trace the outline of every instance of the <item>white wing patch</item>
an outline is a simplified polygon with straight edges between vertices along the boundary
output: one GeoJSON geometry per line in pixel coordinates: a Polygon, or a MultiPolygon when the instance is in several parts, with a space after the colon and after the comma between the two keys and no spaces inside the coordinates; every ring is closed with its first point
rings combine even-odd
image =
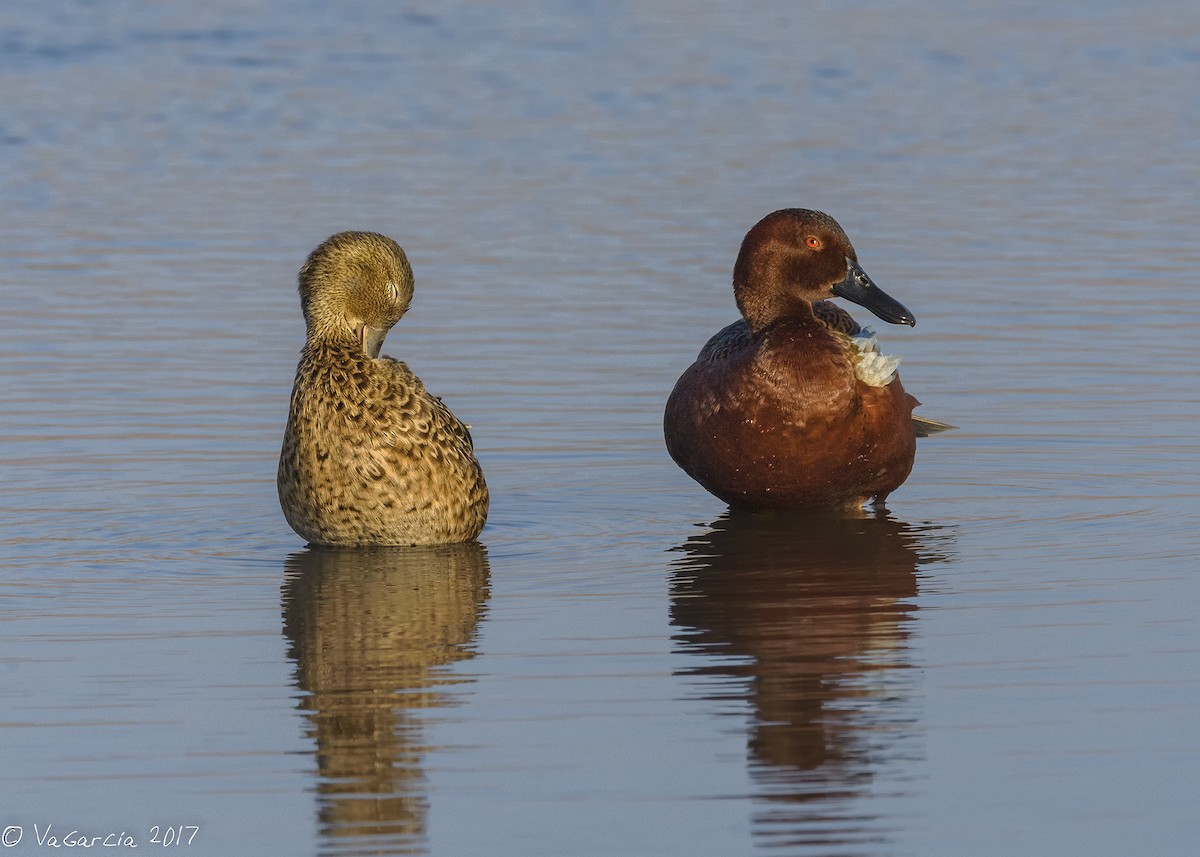
{"type": "Polygon", "coordinates": [[[895,378],[896,369],[901,361],[900,357],[886,356],[881,353],[873,330],[863,327],[856,336],[851,338],[855,371],[856,376],[866,384],[877,387],[884,387],[895,378]]]}

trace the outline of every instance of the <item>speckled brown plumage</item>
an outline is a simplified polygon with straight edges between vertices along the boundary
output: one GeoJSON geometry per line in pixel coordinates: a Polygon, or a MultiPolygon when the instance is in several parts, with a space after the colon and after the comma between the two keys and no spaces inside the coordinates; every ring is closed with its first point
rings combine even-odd
{"type": "Polygon", "coordinates": [[[714,335],[678,381],[667,402],[664,417],[665,442],[674,461],[702,486],[734,507],[756,509],[859,505],[871,499],[881,502],[905,481],[912,468],[917,433],[912,412],[918,401],[905,391],[898,376],[877,384],[866,383],[855,372],[860,356],[851,339],[862,330],[849,314],[826,300],[838,295],[862,304],[887,322],[914,324],[911,313],[876,287],[858,265],[854,249],[840,226],[825,213],[789,208],[767,216],[746,235],[734,269],[734,293],[743,318],[714,335]]]}
{"type": "Polygon", "coordinates": [[[403,362],[377,355],[385,334],[406,312],[413,293],[412,273],[404,253],[394,241],[377,233],[343,232],[329,238],[312,252],[299,274],[300,297],[307,327],[307,339],[298,364],[278,471],[278,493],[286,520],[300,536],[317,545],[449,544],[471,540],[482,531],[488,511],[488,491],[467,429],[403,362]]]}

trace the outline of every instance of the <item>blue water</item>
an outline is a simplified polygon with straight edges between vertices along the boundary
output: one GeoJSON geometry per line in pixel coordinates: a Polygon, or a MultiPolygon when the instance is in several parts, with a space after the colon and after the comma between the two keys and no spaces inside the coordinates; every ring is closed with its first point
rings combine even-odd
{"type": "Polygon", "coordinates": [[[1200,114],[1200,10],[1190,3],[942,2],[439,4],[77,2],[0,9],[0,313],[0,813],[1,851],[36,855],[67,836],[185,837],[173,850],[216,855],[834,855],[1191,854],[1197,841],[1200,551],[1200,400],[1194,381],[1200,114]],[[743,233],[766,212],[789,205],[825,209],[843,223],[871,277],[917,314],[917,327],[878,331],[926,415],[961,427],[921,443],[914,473],[883,515],[805,529],[734,517],[673,466],[661,444],[661,407],[674,381],[709,335],[734,318],[729,275],[743,233]],[[406,248],[418,280],[413,308],[385,342],[470,424],[494,499],[480,547],[438,551],[312,552],[285,526],[275,498],[274,471],[302,329],[294,279],[307,251],[344,228],[382,230],[406,248]]]}

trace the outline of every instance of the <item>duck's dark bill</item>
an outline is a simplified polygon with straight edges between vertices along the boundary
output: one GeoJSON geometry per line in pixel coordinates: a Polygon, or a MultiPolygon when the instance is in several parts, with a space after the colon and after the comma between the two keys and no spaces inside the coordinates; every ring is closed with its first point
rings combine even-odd
{"type": "Polygon", "coordinates": [[[915,325],[915,318],[911,312],[876,286],[867,274],[856,264],[848,262],[847,279],[833,287],[834,294],[861,305],[888,323],[915,325]]]}
{"type": "Polygon", "coordinates": [[[379,354],[382,344],[388,331],[363,324],[359,330],[360,339],[364,350],[367,355],[372,358],[377,358],[379,354]]]}

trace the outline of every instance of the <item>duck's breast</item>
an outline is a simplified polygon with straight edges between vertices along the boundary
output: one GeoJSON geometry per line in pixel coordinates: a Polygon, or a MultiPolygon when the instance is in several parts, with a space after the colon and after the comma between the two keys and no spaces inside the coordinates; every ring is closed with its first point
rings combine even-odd
{"type": "Polygon", "coordinates": [[[762,506],[836,502],[900,475],[897,487],[907,474],[915,445],[911,436],[912,401],[897,380],[884,387],[872,388],[855,377],[853,354],[844,338],[812,325],[781,326],[756,337],[745,337],[737,347],[716,347],[713,340],[680,379],[667,404],[665,427],[668,450],[681,467],[714,494],[736,505],[762,506]]]}

